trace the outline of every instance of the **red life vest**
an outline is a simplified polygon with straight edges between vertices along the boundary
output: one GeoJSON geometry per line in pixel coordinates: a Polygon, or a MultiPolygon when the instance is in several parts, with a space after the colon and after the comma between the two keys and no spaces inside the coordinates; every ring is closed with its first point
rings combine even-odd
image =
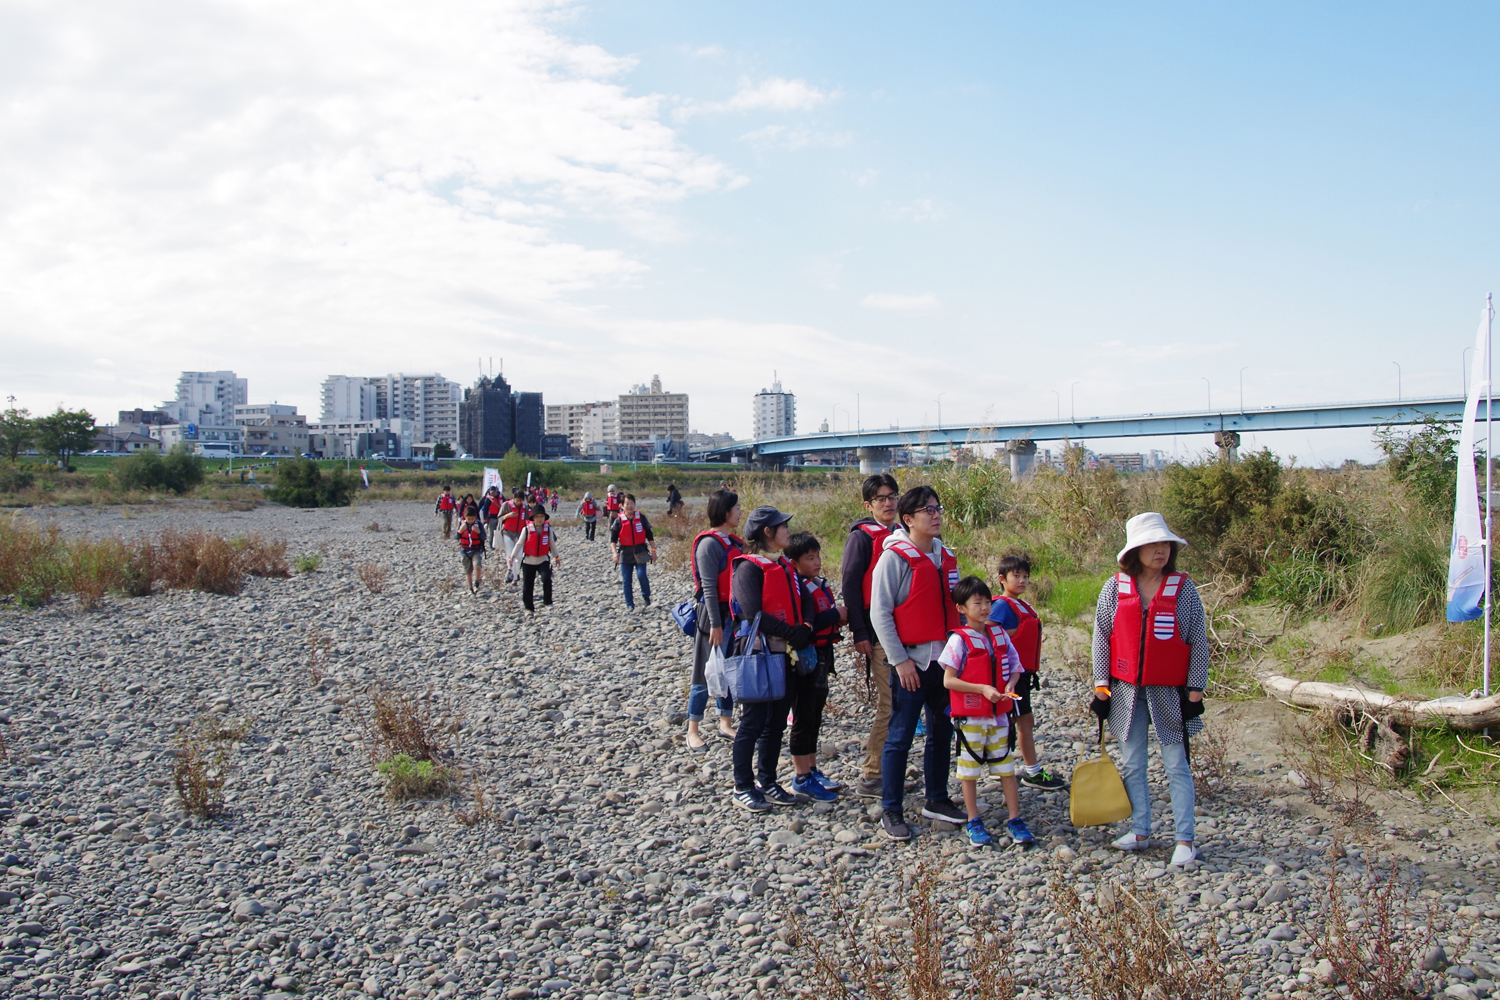
{"type": "Polygon", "coordinates": [[[1148,608],[1149,627],[1143,629],[1140,595],[1135,582],[1127,573],[1117,573],[1118,602],[1110,640],[1112,677],[1136,685],[1179,687],[1186,685],[1189,671],[1190,647],[1182,635],[1176,612],[1177,600],[1185,575],[1177,572],[1166,576],[1148,608]]]}
{"type": "Polygon", "coordinates": [[[958,568],[956,558],[948,548],[940,543],[943,572],[939,572],[928,554],[922,552],[907,539],[890,540],[882,554],[905,559],[912,568],[913,576],[908,596],[893,612],[899,638],[904,645],[911,646],[927,642],[941,642],[959,626],[959,615],[951,597],[951,589],[958,581],[958,568]]]}
{"type": "Polygon", "coordinates": [[[498,517],[503,506],[503,501],[497,496],[491,496],[486,503],[486,515],[487,519],[494,519],[498,517]]]}
{"type": "Polygon", "coordinates": [[[596,516],[598,508],[594,500],[590,499],[585,499],[582,503],[580,509],[582,515],[586,517],[592,517],[596,516]]]}
{"type": "Polygon", "coordinates": [[[484,534],[477,524],[471,527],[466,523],[458,529],[456,536],[461,548],[465,550],[481,550],[484,546],[484,534]]]}
{"type": "Polygon", "coordinates": [[[1021,660],[1022,665],[1027,672],[1036,672],[1039,668],[1039,659],[1042,631],[1039,617],[1033,608],[1025,601],[1002,594],[998,599],[1008,603],[1020,621],[1010,637],[1021,660]]]}
{"type": "MultiPolygon", "coordinates": [[[[1003,693],[1007,684],[1005,651],[1008,641],[1005,631],[997,625],[991,624],[988,628],[988,640],[976,630],[966,625],[959,627],[955,633],[964,640],[967,647],[967,655],[963,669],[958,674],[958,679],[968,683],[994,686],[1003,693]]],[[[1008,713],[1010,705],[1006,698],[994,704],[981,694],[950,690],[950,714],[954,717],[1003,717],[1008,713]]]]}
{"type": "Polygon", "coordinates": [[[632,518],[628,519],[621,518],[618,536],[618,543],[622,548],[648,543],[641,515],[638,511],[632,518]]]}
{"type": "Polygon", "coordinates": [[[545,522],[539,530],[533,522],[526,534],[523,551],[526,556],[537,557],[544,557],[550,554],[551,545],[550,522],[545,522]]]}
{"type": "Polygon", "coordinates": [[[731,534],[726,537],[715,531],[710,530],[699,533],[693,540],[690,550],[696,592],[695,596],[701,597],[704,593],[696,562],[696,553],[700,540],[706,537],[712,537],[724,547],[724,565],[716,577],[716,593],[719,603],[729,603],[732,595],[732,580],[731,565],[734,554],[743,552],[745,544],[743,540],[731,534]]]}
{"type": "Polygon", "coordinates": [[[456,501],[451,493],[441,493],[437,502],[437,507],[439,511],[453,511],[456,507],[456,501]]]}
{"type": "Polygon", "coordinates": [[[737,553],[731,557],[731,563],[738,560],[749,560],[758,566],[763,574],[761,598],[761,610],[764,615],[794,626],[802,623],[800,592],[797,583],[797,575],[794,565],[784,557],[771,557],[757,554],[737,553]]]}
{"type": "Polygon", "coordinates": [[[501,509],[503,530],[512,533],[519,533],[524,526],[524,503],[520,501],[510,500],[501,509]]]}
{"type": "Polygon", "coordinates": [[[870,538],[872,549],[871,557],[863,575],[862,588],[864,607],[868,610],[871,598],[874,567],[883,551],[884,541],[893,531],[878,523],[872,524],[857,524],[858,529],[864,532],[870,538]]]}
{"type": "MultiPolygon", "coordinates": [[[[833,593],[823,578],[802,579],[801,583],[804,590],[813,600],[815,607],[815,614],[820,615],[835,608],[836,604],[833,593]]],[[[833,625],[814,633],[813,646],[824,647],[833,645],[838,635],[839,626],[836,621],[833,625]]]]}
{"type": "Polygon", "coordinates": [[[606,510],[611,512],[618,511],[622,506],[623,502],[619,494],[608,494],[605,502],[606,510]]]}

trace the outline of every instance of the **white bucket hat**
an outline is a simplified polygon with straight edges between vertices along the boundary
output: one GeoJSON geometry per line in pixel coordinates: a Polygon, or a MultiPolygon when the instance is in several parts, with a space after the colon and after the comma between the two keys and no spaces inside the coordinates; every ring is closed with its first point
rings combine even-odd
{"type": "Polygon", "coordinates": [[[1174,542],[1180,547],[1186,547],[1189,543],[1171,531],[1160,513],[1146,512],[1130,518],[1126,523],[1127,537],[1126,543],[1117,556],[1117,562],[1124,559],[1128,552],[1144,545],[1156,542],[1174,542]]]}

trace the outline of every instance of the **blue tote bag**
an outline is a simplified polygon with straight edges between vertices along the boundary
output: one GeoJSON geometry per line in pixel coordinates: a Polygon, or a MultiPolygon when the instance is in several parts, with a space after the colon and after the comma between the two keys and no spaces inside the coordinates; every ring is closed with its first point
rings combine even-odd
{"type": "Polygon", "coordinates": [[[738,655],[725,657],[724,670],[730,694],[737,701],[743,703],[773,702],[785,698],[787,662],[786,654],[769,652],[766,648],[764,638],[759,631],[760,614],[752,621],[741,626],[739,637],[743,642],[743,651],[738,655]]]}

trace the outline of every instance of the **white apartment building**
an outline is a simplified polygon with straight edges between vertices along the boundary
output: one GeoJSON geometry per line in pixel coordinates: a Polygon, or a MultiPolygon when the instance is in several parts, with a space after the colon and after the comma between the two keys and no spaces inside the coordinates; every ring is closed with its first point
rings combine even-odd
{"type": "Polygon", "coordinates": [[[795,395],[783,391],[779,379],[773,382],[770,390],[763,389],[753,399],[753,439],[793,436],[795,432],[795,395]]]}
{"type": "Polygon", "coordinates": [[[368,424],[369,429],[390,430],[400,435],[403,449],[418,443],[448,442],[456,445],[459,439],[459,412],[462,399],[462,386],[435,373],[391,373],[375,377],[328,376],[322,384],[320,426],[368,424]],[[380,421],[396,422],[391,425],[371,423],[380,421]]]}
{"type": "Polygon", "coordinates": [[[322,384],[320,419],[323,423],[369,420],[376,418],[377,400],[376,389],[369,378],[340,375],[328,376],[322,384]]]}
{"type": "Polygon", "coordinates": [[[194,453],[206,458],[226,459],[243,455],[244,428],[234,426],[219,426],[184,423],[151,426],[152,437],[160,442],[161,451],[168,451],[179,443],[185,443],[191,446],[194,453]]]}
{"type": "Polygon", "coordinates": [[[179,378],[175,398],[162,404],[160,409],[179,425],[212,426],[225,427],[233,425],[234,406],[248,403],[248,380],[237,377],[233,371],[224,370],[208,372],[182,372],[179,378]]]}
{"type": "Polygon", "coordinates": [[[546,432],[550,434],[568,434],[570,454],[592,458],[595,445],[611,445],[619,441],[619,410],[617,402],[612,401],[572,404],[550,404],[546,406],[546,432]]]}

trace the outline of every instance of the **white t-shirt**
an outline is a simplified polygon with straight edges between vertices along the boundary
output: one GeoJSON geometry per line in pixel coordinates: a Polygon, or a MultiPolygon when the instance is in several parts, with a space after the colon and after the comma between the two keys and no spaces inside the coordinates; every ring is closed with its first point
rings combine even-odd
{"type": "MultiPolygon", "coordinates": [[[[938,664],[945,669],[952,669],[961,675],[966,664],[969,651],[967,641],[958,632],[951,634],[937,660],[938,664]]],[[[1022,668],[1013,644],[1006,643],[1003,667],[996,670],[997,689],[1004,691],[1010,679],[1022,668]]],[[[992,716],[986,717],[967,717],[964,721],[973,724],[981,724],[1002,729],[1008,728],[1007,716],[992,716]]]]}

